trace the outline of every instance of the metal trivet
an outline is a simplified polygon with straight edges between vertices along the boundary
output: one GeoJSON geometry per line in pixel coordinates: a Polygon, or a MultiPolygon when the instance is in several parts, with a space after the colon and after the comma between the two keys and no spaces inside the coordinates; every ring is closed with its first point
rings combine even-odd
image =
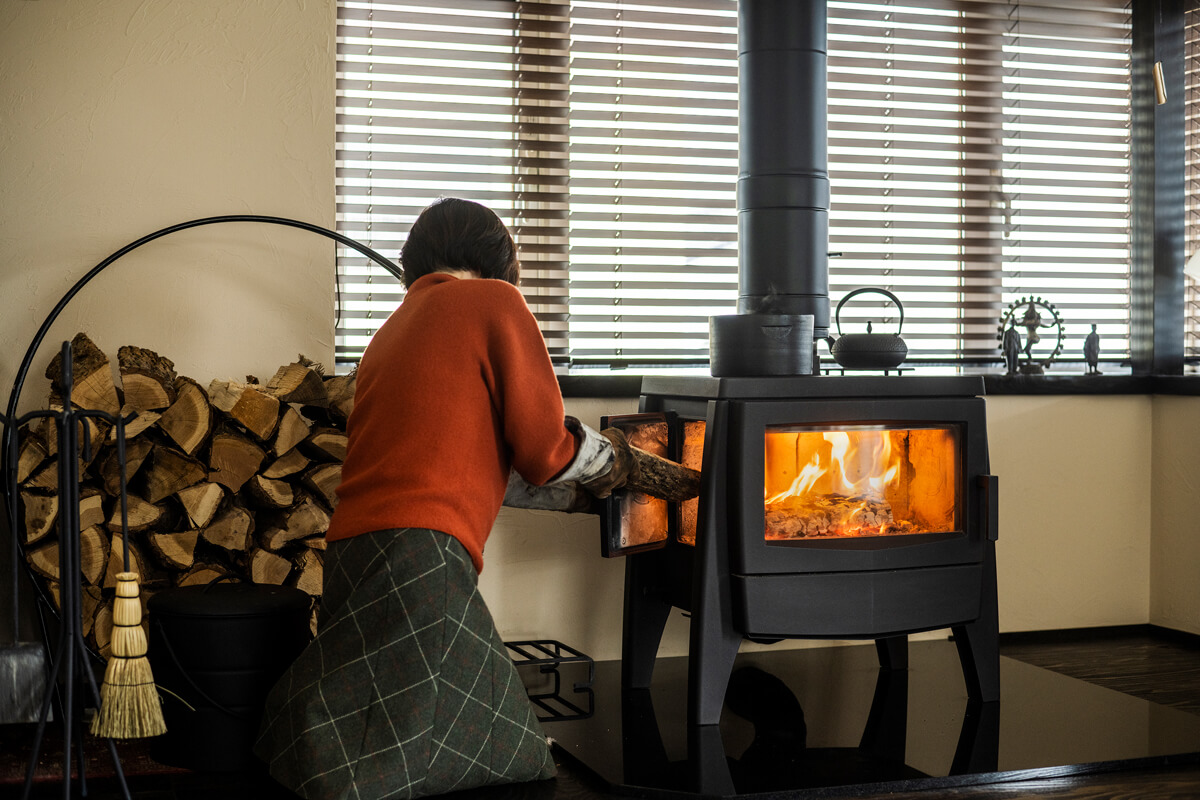
{"type": "Polygon", "coordinates": [[[517,667],[537,666],[540,674],[552,676],[552,688],[545,692],[530,690],[528,694],[530,701],[545,714],[537,716],[540,721],[561,721],[591,718],[594,711],[594,697],[593,686],[595,675],[595,666],[592,658],[569,646],[554,640],[525,640],[505,642],[517,667]],[[574,694],[584,694],[586,700],[586,710],[563,696],[559,666],[573,663],[587,664],[587,680],[573,684],[574,694]]]}

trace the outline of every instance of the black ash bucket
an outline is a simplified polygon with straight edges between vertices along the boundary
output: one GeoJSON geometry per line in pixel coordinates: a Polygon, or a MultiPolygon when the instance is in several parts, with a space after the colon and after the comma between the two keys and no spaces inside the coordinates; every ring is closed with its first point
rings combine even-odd
{"type": "Polygon", "coordinates": [[[297,588],[243,583],[214,583],[204,586],[181,587],[156,593],[147,603],[149,627],[149,656],[157,685],[161,690],[167,733],[152,740],[151,756],[161,763],[201,771],[224,772],[245,770],[256,763],[252,750],[269,690],[310,641],[311,596],[297,588]]]}

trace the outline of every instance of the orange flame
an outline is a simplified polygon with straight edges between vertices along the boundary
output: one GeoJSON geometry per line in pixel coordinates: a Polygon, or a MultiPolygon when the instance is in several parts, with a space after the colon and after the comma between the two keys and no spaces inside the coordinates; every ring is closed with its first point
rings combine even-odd
{"type": "Polygon", "coordinates": [[[957,438],[951,429],[887,429],[863,426],[834,431],[768,430],[766,437],[764,495],[768,538],[777,539],[954,531],[957,515],[957,438]]]}

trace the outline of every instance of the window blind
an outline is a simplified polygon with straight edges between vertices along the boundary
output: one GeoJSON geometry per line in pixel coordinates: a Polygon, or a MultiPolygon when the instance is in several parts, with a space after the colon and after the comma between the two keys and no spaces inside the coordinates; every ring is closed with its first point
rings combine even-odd
{"type": "Polygon", "coordinates": [[[1196,255],[1200,248],[1200,9],[1188,8],[1185,13],[1185,61],[1184,68],[1185,90],[1185,258],[1188,262],[1188,269],[1185,275],[1185,340],[1184,356],[1190,363],[1187,371],[1194,371],[1196,362],[1200,354],[1200,282],[1189,273],[1194,272],[1193,261],[1200,267],[1200,259],[1196,255]]]}
{"type": "MultiPolygon", "coordinates": [[[[491,205],[518,232],[527,290],[557,363],[573,370],[706,364],[708,316],[733,312],[736,300],[737,24],[735,0],[583,0],[537,3],[460,1],[339,4],[339,222],[344,232],[386,252],[395,252],[417,211],[439,194],[466,196],[491,205]]],[[[829,2],[829,111],[831,302],[862,285],[888,288],[903,300],[910,362],[993,363],[999,360],[998,324],[1015,304],[1035,297],[1053,305],[1062,320],[1069,347],[1058,360],[1081,360],[1083,338],[1096,322],[1106,359],[1127,358],[1129,305],[1129,8],[1124,0],[836,2],[829,2]]],[[[339,359],[352,360],[400,297],[377,272],[351,252],[341,256],[339,359]]],[[[842,310],[843,330],[860,332],[870,318],[880,332],[900,322],[883,297],[859,295],[842,310]]]]}
{"type": "MultiPolygon", "coordinates": [[[[539,321],[553,359],[560,364],[567,360],[567,7],[564,2],[509,2],[490,0],[427,0],[423,2],[339,2],[337,41],[337,221],[339,231],[390,257],[396,257],[411,224],[422,209],[441,195],[480,201],[496,212],[514,234],[522,259],[522,291],[539,321]]],[[[400,302],[403,286],[386,271],[350,249],[338,251],[338,312],[336,358],[342,366],[357,360],[372,334],[400,302]]]]}

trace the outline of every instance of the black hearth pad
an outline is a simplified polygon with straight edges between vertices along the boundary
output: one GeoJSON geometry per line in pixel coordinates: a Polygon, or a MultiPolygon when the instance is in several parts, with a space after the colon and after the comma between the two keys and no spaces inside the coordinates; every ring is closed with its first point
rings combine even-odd
{"type": "Polygon", "coordinates": [[[1001,702],[977,705],[968,700],[956,648],[948,641],[913,642],[908,671],[889,673],[878,669],[875,648],[867,646],[824,647],[740,654],[736,663],[719,726],[689,728],[686,723],[687,658],[659,659],[651,689],[621,694],[619,661],[596,664],[595,712],[592,718],[544,725],[562,754],[618,793],[651,798],[681,796],[727,797],[746,796],[836,797],[867,791],[945,788],[1021,778],[1200,762],[1200,717],[1149,702],[1007,658],[1001,658],[1001,702]]]}

